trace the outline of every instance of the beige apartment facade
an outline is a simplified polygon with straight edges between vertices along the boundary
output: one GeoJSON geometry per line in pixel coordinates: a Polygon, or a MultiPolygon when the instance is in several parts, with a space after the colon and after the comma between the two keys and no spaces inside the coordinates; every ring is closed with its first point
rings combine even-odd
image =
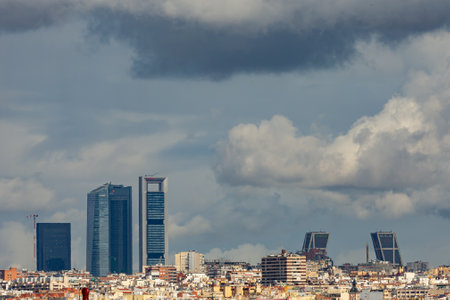
{"type": "Polygon", "coordinates": [[[284,250],[282,250],[281,254],[275,255],[270,255],[262,258],[261,268],[262,276],[262,285],[276,285],[282,283],[290,285],[297,285],[305,283],[306,279],[306,256],[288,253],[284,250]]]}
{"type": "Polygon", "coordinates": [[[189,273],[204,273],[204,255],[196,251],[185,251],[175,254],[175,265],[178,272],[189,273]]]}

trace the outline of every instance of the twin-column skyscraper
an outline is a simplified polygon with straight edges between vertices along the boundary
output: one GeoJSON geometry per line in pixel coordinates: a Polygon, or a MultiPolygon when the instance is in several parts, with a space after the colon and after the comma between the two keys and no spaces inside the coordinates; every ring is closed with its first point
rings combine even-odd
{"type": "MultiPolygon", "coordinates": [[[[105,276],[110,273],[132,273],[132,191],[131,186],[115,185],[108,183],[88,193],[87,199],[87,227],[86,268],[93,276],[105,276]]],[[[165,265],[168,254],[167,217],[167,177],[140,176],[139,181],[139,271],[143,271],[145,266],[161,263],[165,265]]]]}
{"type": "Polygon", "coordinates": [[[141,176],[139,179],[139,270],[142,272],[145,265],[165,264],[168,257],[168,243],[167,220],[167,195],[168,181],[166,177],[159,177],[141,176]]]}

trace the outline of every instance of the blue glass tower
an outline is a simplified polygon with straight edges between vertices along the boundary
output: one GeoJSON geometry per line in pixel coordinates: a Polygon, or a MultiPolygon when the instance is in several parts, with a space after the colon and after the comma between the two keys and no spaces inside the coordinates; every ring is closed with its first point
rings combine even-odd
{"type": "Polygon", "coordinates": [[[70,223],[37,223],[36,233],[37,237],[37,271],[54,271],[71,270],[71,238],[70,223]]]}
{"type": "Polygon", "coordinates": [[[87,232],[86,255],[86,268],[93,276],[105,276],[110,273],[123,273],[132,274],[132,205],[131,186],[125,187],[122,185],[113,185],[108,183],[88,193],[87,200],[87,232]]]}
{"type": "Polygon", "coordinates": [[[395,266],[402,265],[402,261],[396,235],[394,232],[376,232],[371,234],[372,239],[375,252],[377,259],[383,261],[387,261],[395,266]]]}
{"type": "Polygon", "coordinates": [[[167,187],[168,181],[166,177],[159,177],[141,176],[139,180],[139,259],[140,271],[143,271],[144,266],[149,266],[157,264],[165,264],[168,257],[167,215],[167,187]]]}

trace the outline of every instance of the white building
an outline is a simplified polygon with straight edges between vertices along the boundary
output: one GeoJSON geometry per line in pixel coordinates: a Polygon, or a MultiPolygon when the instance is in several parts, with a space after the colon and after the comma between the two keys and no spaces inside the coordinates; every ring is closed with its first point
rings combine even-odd
{"type": "Polygon", "coordinates": [[[204,273],[204,255],[196,251],[186,251],[184,252],[180,252],[175,255],[175,265],[178,272],[189,273],[204,273]]]}

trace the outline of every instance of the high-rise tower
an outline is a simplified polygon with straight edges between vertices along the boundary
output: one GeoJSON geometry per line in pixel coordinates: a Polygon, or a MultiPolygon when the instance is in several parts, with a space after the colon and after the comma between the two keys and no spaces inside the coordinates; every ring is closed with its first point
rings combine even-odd
{"type": "Polygon", "coordinates": [[[37,271],[54,271],[71,270],[71,240],[70,223],[37,223],[36,233],[37,235],[37,271]]]}
{"type": "Polygon", "coordinates": [[[87,200],[87,223],[86,266],[93,276],[105,276],[110,273],[132,273],[132,205],[131,186],[115,185],[108,183],[88,193],[87,200]]]}
{"type": "Polygon", "coordinates": [[[324,232],[306,232],[305,237],[303,245],[302,252],[306,253],[310,251],[312,249],[318,249],[326,251],[328,242],[329,234],[330,233],[324,232]]]}
{"type": "Polygon", "coordinates": [[[325,232],[306,232],[301,253],[305,255],[307,260],[318,260],[327,258],[327,253],[326,251],[329,237],[329,233],[325,232]]]}
{"type": "Polygon", "coordinates": [[[383,261],[387,261],[395,266],[400,265],[401,267],[402,262],[399,248],[395,232],[375,232],[370,234],[371,236],[376,256],[377,259],[383,261]]]}
{"type": "Polygon", "coordinates": [[[161,177],[141,176],[139,179],[139,261],[140,271],[143,271],[144,267],[157,264],[166,264],[168,257],[168,244],[167,221],[167,201],[168,181],[166,177],[161,177]]]}

